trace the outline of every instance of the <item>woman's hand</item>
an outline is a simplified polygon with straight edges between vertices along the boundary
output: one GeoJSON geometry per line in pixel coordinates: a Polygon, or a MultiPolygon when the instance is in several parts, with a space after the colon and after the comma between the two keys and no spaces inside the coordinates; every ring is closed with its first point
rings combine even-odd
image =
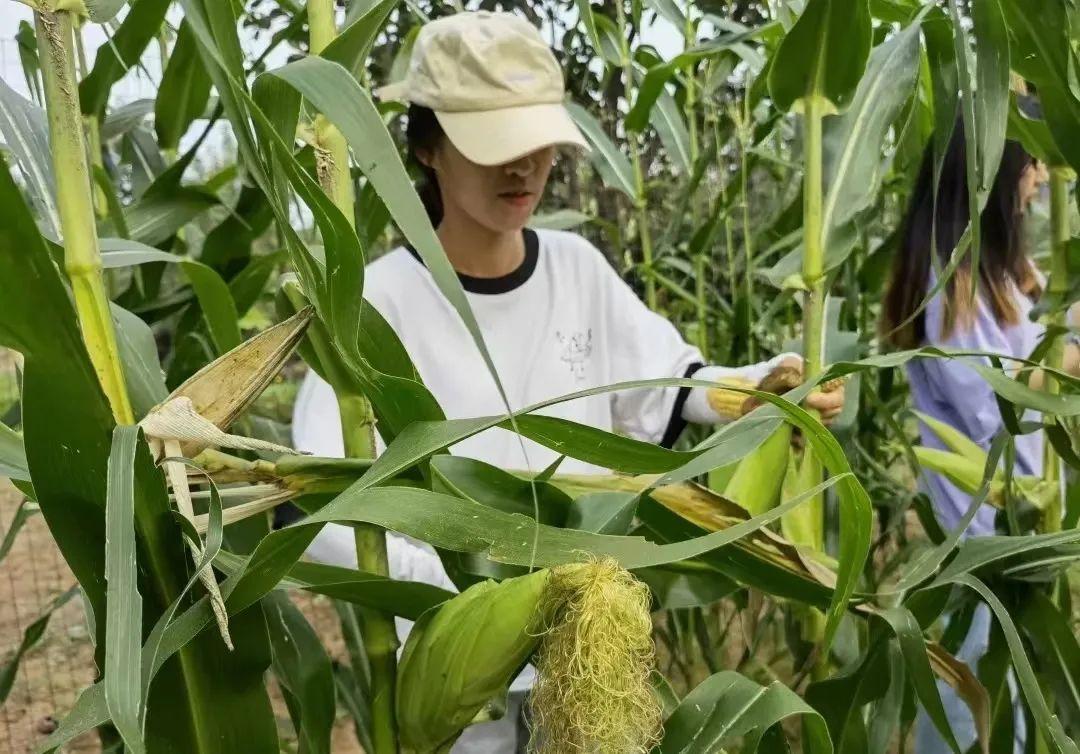
{"type": "MultiPolygon", "coordinates": [[[[844,408],[845,392],[843,380],[832,380],[813,390],[804,401],[804,406],[817,412],[822,423],[829,425],[837,418],[844,408]]],[[[795,356],[790,356],[782,359],[776,371],[783,370],[792,377],[797,378],[793,387],[803,383],[803,358],[795,356]]],[[[769,377],[762,381],[761,389],[769,389],[769,377]]]]}

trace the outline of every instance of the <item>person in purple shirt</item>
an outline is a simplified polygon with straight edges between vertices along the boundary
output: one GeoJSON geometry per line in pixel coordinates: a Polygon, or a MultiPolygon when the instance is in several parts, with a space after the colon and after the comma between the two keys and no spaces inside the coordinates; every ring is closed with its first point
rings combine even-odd
{"type": "MultiPolygon", "coordinates": [[[[883,304],[882,330],[891,345],[904,349],[925,346],[990,352],[1007,357],[1027,358],[1043,338],[1045,327],[1029,317],[1045,282],[1025,247],[1024,216],[1047,178],[1046,169],[1016,142],[1007,140],[997,175],[981,217],[981,247],[976,270],[969,254],[921,312],[916,313],[966,229],[969,220],[965,141],[962,123],[957,123],[943,160],[935,198],[933,188],[934,164],[932,148],[928,146],[909,206],[902,237],[883,304]],[[973,281],[977,284],[977,296],[971,297],[973,281]]],[[[992,389],[964,359],[924,359],[912,360],[906,368],[915,409],[957,428],[985,449],[1004,425],[992,389]]],[[[920,483],[931,499],[941,526],[950,530],[960,524],[972,501],[970,496],[939,474],[925,471],[920,483]]],[[[951,689],[939,683],[952,729],[963,751],[975,742],[975,727],[969,710],[951,689]]],[[[980,604],[958,657],[973,667],[987,649],[991,621],[987,606],[980,604]]],[[[1016,474],[1042,475],[1042,432],[1016,437],[1016,474]]],[[[923,713],[917,723],[916,754],[935,754],[951,750],[923,713]]],[[[995,534],[995,510],[984,504],[967,529],[964,536],[995,534]]],[[[1066,352],[1066,368],[1076,374],[1080,351],[1071,343],[1066,352]]],[[[933,432],[920,423],[922,445],[943,448],[933,432]]],[[[1016,752],[1022,751],[1025,737],[1023,715],[1016,715],[1016,752]]],[[[1030,411],[1024,418],[1037,421],[1040,415],[1030,411]]],[[[1041,373],[1036,373],[1031,384],[1041,383],[1041,373]]]]}

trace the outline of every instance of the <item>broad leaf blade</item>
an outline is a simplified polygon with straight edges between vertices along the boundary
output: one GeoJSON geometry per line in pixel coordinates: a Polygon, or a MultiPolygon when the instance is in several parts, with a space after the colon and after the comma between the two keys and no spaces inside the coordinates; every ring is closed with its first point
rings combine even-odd
{"type": "Polygon", "coordinates": [[[138,590],[134,514],[135,503],[134,472],[135,457],[140,437],[139,427],[133,425],[115,427],[108,467],[108,481],[106,513],[105,577],[108,585],[104,679],[106,704],[111,718],[128,748],[135,752],[145,751],[142,732],[144,713],[140,692],[142,620],[142,600],[138,590]]]}

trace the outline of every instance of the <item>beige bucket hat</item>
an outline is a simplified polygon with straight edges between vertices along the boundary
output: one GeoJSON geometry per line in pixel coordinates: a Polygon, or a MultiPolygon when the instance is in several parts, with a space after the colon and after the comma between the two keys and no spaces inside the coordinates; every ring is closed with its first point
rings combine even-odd
{"type": "Polygon", "coordinates": [[[588,149],[586,141],[563,105],[565,92],[562,72],[554,56],[537,29],[523,19],[508,13],[480,11],[459,13],[430,22],[418,33],[405,79],[376,90],[378,97],[417,104],[432,109],[448,138],[465,157],[479,165],[500,165],[550,145],[571,145],[588,149]]]}

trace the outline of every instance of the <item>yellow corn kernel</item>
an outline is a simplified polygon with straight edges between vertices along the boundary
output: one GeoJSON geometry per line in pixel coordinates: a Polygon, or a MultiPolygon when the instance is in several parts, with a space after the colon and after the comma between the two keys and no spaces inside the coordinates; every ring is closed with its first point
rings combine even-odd
{"type": "Polygon", "coordinates": [[[727,378],[717,383],[717,387],[707,389],[706,398],[709,405],[717,414],[727,419],[735,419],[743,415],[743,406],[748,394],[728,388],[734,387],[754,389],[755,383],[741,378],[727,378]]]}

